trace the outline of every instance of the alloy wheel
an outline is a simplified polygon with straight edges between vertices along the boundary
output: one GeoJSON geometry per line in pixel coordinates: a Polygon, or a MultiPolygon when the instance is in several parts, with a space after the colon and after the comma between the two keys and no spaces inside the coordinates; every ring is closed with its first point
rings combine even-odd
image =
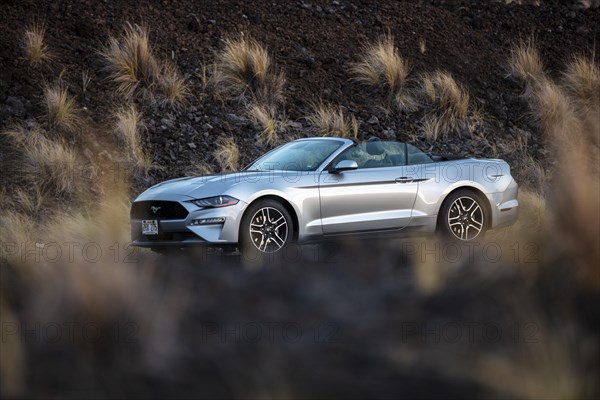
{"type": "Polygon", "coordinates": [[[283,214],[278,210],[272,207],[263,207],[256,212],[251,219],[249,228],[251,241],[258,250],[264,253],[272,253],[281,249],[286,243],[288,235],[288,224],[283,214]]]}
{"type": "Polygon", "coordinates": [[[450,231],[457,238],[464,241],[473,240],[480,234],[484,226],[484,216],[483,211],[479,204],[474,198],[463,196],[456,199],[451,205],[448,212],[448,224],[450,231]]]}

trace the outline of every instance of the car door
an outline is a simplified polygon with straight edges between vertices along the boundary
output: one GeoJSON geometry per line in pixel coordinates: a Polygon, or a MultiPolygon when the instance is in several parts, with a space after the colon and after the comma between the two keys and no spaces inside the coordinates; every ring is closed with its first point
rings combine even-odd
{"type": "Polygon", "coordinates": [[[333,161],[332,166],[344,159],[357,161],[358,169],[334,173],[324,170],[319,177],[319,190],[323,234],[335,234],[379,230],[402,229],[410,223],[413,204],[416,197],[418,184],[407,177],[407,170],[404,144],[395,142],[380,142],[380,149],[376,151],[367,151],[368,143],[361,143],[345,151],[333,161]],[[383,152],[375,154],[380,151],[382,146],[383,152]]]}

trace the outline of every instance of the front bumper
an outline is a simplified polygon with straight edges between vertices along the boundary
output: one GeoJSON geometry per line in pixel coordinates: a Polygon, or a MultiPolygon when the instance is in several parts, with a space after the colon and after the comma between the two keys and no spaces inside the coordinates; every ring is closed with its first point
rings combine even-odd
{"type": "Polygon", "coordinates": [[[185,219],[174,220],[170,219],[158,219],[158,235],[142,235],[142,219],[130,219],[132,245],[142,247],[183,247],[193,245],[230,245],[238,243],[238,235],[240,222],[247,204],[240,200],[236,205],[218,208],[212,208],[200,209],[188,200],[179,201],[189,212],[185,219]],[[206,218],[225,218],[223,223],[204,225],[192,225],[192,221],[206,218]]]}

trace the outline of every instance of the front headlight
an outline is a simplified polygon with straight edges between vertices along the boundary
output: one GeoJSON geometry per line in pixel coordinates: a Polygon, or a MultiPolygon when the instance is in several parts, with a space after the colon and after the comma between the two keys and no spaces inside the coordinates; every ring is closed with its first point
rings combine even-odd
{"type": "Polygon", "coordinates": [[[208,198],[193,200],[191,202],[196,205],[200,207],[206,208],[231,206],[236,204],[240,201],[233,197],[224,195],[226,196],[217,196],[208,198]]]}

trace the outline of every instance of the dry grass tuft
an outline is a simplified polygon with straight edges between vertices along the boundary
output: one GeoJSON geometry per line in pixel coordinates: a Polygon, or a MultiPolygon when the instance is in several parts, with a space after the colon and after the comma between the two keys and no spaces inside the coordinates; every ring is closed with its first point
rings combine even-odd
{"type": "Polygon", "coordinates": [[[368,45],[364,47],[364,54],[360,62],[353,66],[352,70],[355,75],[357,80],[366,84],[374,86],[387,86],[393,93],[401,89],[406,85],[410,69],[410,63],[402,57],[394,44],[394,40],[391,36],[387,35],[379,39],[376,43],[368,45]]]}
{"type": "Polygon", "coordinates": [[[573,58],[566,71],[563,76],[563,83],[569,94],[573,96],[577,101],[579,106],[585,110],[597,110],[600,105],[600,67],[594,60],[594,56],[586,57],[580,55],[573,58]]]}
{"type": "Polygon", "coordinates": [[[443,132],[442,125],[442,120],[434,115],[425,116],[421,122],[420,128],[420,132],[427,140],[432,141],[436,140],[441,137],[443,132]]]}
{"type": "MultiPolygon", "coordinates": [[[[470,96],[464,87],[456,82],[452,76],[448,73],[439,71],[432,74],[422,76],[421,84],[421,95],[425,104],[429,109],[423,121],[422,128],[426,136],[430,139],[436,139],[441,135],[446,135],[451,132],[456,130],[469,128],[470,96]]],[[[479,113],[473,112],[473,116],[477,117],[479,113]]]]}
{"type": "Polygon", "coordinates": [[[306,118],[318,135],[325,136],[335,136],[353,138],[357,138],[358,134],[358,123],[355,117],[352,115],[348,117],[344,115],[340,107],[337,111],[333,106],[327,105],[321,103],[313,105],[313,112],[306,118]]]}
{"type": "Polygon", "coordinates": [[[81,83],[82,93],[85,93],[91,81],[91,78],[88,71],[82,71],[82,76],[81,83]]]}
{"type": "Polygon", "coordinates": [[[46,108],[48,124],[50,128],[60,129],[70,132],[76,131],[79,127],[81,122],[76,105],[74,97],[70,96],[66,88],[59,86],[47,87],[43,90],[45,95],[44,99],[46,108]]]}
{"type": "Polygon", "coordinates": [[[407,90],[398,91],[393,98],[393,101],[398,110],[403,110],[408,112],[415,111],[419,108],[419,104],[417,100],[411,91],[407,89],[407,90]]]}
{"type": "Polygon", "coordinates": [[[239,163],[239,150],[237,145],[232,138],[221,138],[217,143],[217,147],[213,155],[217,163],[221,169],[221,171],[237,171],[239,163]]]}
{"type": "Polygon", "coordinates": [[[198,79],[201,87],[202,89],[202,94],[206,93],[207,90],[210,82],[208,71],[206,64],[202,64],[199,71],[194,74],[198,79]]]}
{"type": "Polygon", "coordinates": [[[40,132],[32,131],[25,142],[25,160],[24,171],[29,177],[42,191],[51,190],[58,194],[72,194],[76,192],[78,184],[76,167],[77,165],[77,157],[75,151],[60,141],[52,141],[46,138],[40,132]]]}
{"type": "Polygon", "coordinates": [[[247,108],[247,113],[248,115],[258,129],[262,131],[258,138],[260,143],[265,143],[268,145],[273,145],[279,142],[279,133],[284,130],[287,125],[287,122],[284,117],[282,120],[278,119],[276,111],[272,108],[254,104],[247,108]]]}
{"type": "Polygon", "coordinates": [[[586,9],[593,8],[591,9],[600,8],[600,0],[579,0],[578,3],[578,4],[581,8],[586,9]]]}
{"type": "Polygon", "coordinates": [[[214,171],[211,165],[210,165],[204,161],[195,161],[188,170],[187,173],[188,176],[209,175],[214,174],[214,171]]]}
{"type": "Polygon", "coordinates": [[[578,266],[577,272],[586,284],[599,288],[600,282],[597,267],[600,263],[600,248],[594,242],[600,233],[600,217],[597,205],[600,201],[600,172],[597,161],[599,156],[598,122],[588,123],[597,119],[598,112],[591,111],[597,95],[598,77],[593,75],[597,69],[593,63],[578,56],[568,67],[563,79],[564,89],[544,74],[537,52],[531,47],[516,53],[527,54],[527,63],[533,64],[528,73],[519,72],[519,76],[527,82],[529,87],[532,113],[538,119],[547,144],[559,166],[553,174],[550,189],[552,248],[555,253],[570,258],[574,264],[578,266]]]}
{"type": "Polygon", "coordinates": [[[107,63],[106,69],[109,73],[110,78],[117,84],[117,91],[125,97],[131,98],[139,88],[145,89],[151,91],[154,87],[159,79],[160,75],[160,66],[153,54],[149,42],[149,32],[148,28],[144,26],[140,27],[127,24],[124,33],[119,37],[110,37],[108,43],[101,53],[107,63]]]}
{"type": "Polygon", "coordinates": [[[35,222],[29,215],[19,212],[0,213],[0,225],[2,228],[0,231],[0,243],[16,243],[21,244],[26,243],[30,243],[36,236],[35,222]]]}
{"type": "Polygon", "coordinates": [[[43,195],[40,191],[39,187],[34,187],[29,191],[33,192],[31,193],[22,188],[16,188],[13,193],[12,204],[13,208],[19,209],[19,210],[28,215],[36,215],[40,210],[42,206],[44,199],[43,195]]]}
{"type": "Polygon", "coordinates": [[[188,86],[175,65],[169,62],[163,63],[158,81],[158,85],[164,97],[164,104],[171,106],[185,104],[190,94],[188,86]]]}
{"type": "Polygon", "coordinates": [[[572,61],[567,67],[567,69],[563,76],[563,86],[568,94],[573,100],[585,131],[595,146],[600,146],[600,67],[594,60],[594,53],[591,57],[575,56],[572,61]]]}
{"type": "Polygon", "coordinates": [[[229,39],[225,41],[225,47],[217,56],[215,71],[212,77],[212,81],[217,91],[229,97],[237,98],[244,102],[251,101],[261,105],[273,107],[282,102],[284,98],[283,93],[285,78],[283,73],[277,70],[266,48],[254,39],[243,37],[233,40],[229,39]]]}
{"type": "Polygon", "coordinates": [[[414,110],[416,107],[414,100],[406,88],[408,81],[408,77],[411,69],[410,64],[406,59],[402,57],[395,45],[392,35],[384,35],[377,42],[367,45],[363,49],[363,55],[360,61],[352,66],[352,71],[357,81],[380,89],[387,93],[388,97],[396,102],[397,107],[401,110],[414,110]]]}
{"type": "Polygon", "coordinates": [[[524,95],[528,97],[532,92],[533,86],[545,76],[544,68],[544,64],[537,49],[535,42],[532,38],[527,40],[521,41],[512,49],[508,64],[509,70],[511,75],[522,80],[526,83],[526,88],[524,95]]]}
{"type": "Polygon", "coordinates": [[[553,177],[554,189],[551,194],[553,224],[552,231],[556,233],[555,250],[567,255],[578,268],[577,272],[585,283],[600,289],[600,276],[597,269],[600,264],[600,249],[597,245],[597,238],[600,234],[600,211],[598,207],[600,200],[600,172],[598,168],[598,148],[596,142],[597,138],[591,133],[586,131],[589,127],[583,123],[576,103],[555,83],[547,79],[535,89],[533,108],[540,119],[542,129],[560,167],[556,171],[553,177]]]}
{"type": "MultiPolygon", "coordinates": [[[[29,130],[19,129],[13,131],[3,132],[2,135],[19,154],[19,169],[14,172],[22,174],[23,181],[35,194],[50,193],[57,195],[72,195],[79,191],[82,177],[78,172],[78,159],[75,151],[60,139],[49,140],[40,129],[29,130]]],[[[27,198],[28,194],[23,191],[21,199],[17,189],[16,196],[16,201],[24,211],[33,211],[37,208],[38,200],[27,198]]]]}
{"type": "Polygon", "coordinates": [[[533,94],[533,100],[532,109],[534,114],[540,121],[542,129],[546,134],[551,144],[555,145],[560,144],[560,146],[571,144],[582,139],[579,135],[571,133],[575,130],[577,132],[581,131],[581,126],[574,107],[570,99],[562,89],[558,85],[546,78],[543,78],[537,85],[533,94]]]}
{"type": "Polygon", "coordinates": [[[44,40],[46,29],[46,25],[43,23],[33,23],[26,28],[23,46],[26,59],[32,64],[36,64],[42,61],[51,59],[52,55],[49,50],[44,40]]]}
{"type": "Polygon", "coordinates": [[[551,80],[544,71],[543,63],[533,41],[522,42],[513,50],[509,66],[513,75],[523,80],[526,84],[525,95],[531,99],[531,107],[533,116],[540,121],[542,129],[551,144],[561,143],[568,146],[579,145],[573,143],[591,139],[591,143],[597,147],[600,143],[600,122],[597,117],[600,110],[600,68],[594,60],[594,53],[590,58],[579,55],[574,57],[563,74],[562,88],[551,80]],[[585,132],[589,137],[584,139],[581,135],[570,133],[575,132],[585,132]]]}
{"type": "Polygon", "coordinates": [[[148,153],[143,149],[143,145],[141,139],[141,132],[144,127],[141,114],[137,111],[136,106],[132,105],[118,110],[115,115],[115,132],[125,144],[129,153],[133,159],[135,166],[146,173],[154,167],[152,160],[148,153]]]}
{"type": "Polygon", "coordinates": [[[118,110],[115,115],[116,122],[115,127],[115,131],[130,149],[138,149],[141,145],[139,136],[139,132],[142,126],[141,122],[142,118],[141,114],[139,113],[134,105],[130,105],[129,107],[118,110]]]}
{"type": "Polygon", "coordinates": [[[423,93],[426,100],[431,104],[437,104],[441,108],[450,114],[459,118],[465,118],[467,114],[470,100],[469,95],[463,87],[459,85],[449,73],[443,72],[437,72],[431,75],[427,75],[423,77],[422,84],[423,93]]]}
{"type": "Polygon", "coordinates": [[[426,50],[426,43],[425,39],[420,39],[419,42],[419,47],[421,54],[425,54],[426,50]]]}
{"type": "MultiPolygon", "coordinates": [[[[590,377],[581,371],[575,356],[577,345],[573,343],[576,339],[570,339],[561,329],[552,328],[540,321],[536,321],[536,340],[535,345],[519,343],[515,348],[515,352],[509,356],[485,352],[477,358],[477,362],[473,365],[474,376],[479,378],[484,385],[508,397],[527,399],[568,399],[584,397],[585,389],[590,383],[590,377]]],[[[529,318],[536,320],[534,312],[529,312],[529,318]]]]}

